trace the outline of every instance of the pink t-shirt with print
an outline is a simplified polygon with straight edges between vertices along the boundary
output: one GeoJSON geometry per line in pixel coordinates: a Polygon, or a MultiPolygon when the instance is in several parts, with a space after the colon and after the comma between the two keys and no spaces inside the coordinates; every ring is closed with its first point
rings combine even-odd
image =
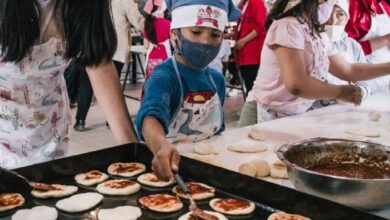
{"type": "Polygon", "coordinates": [[[305,99],[294,95],[288,91],[282,80],[280,66],[274,50],[272,46],[278,45],[284,47],[295,49],[303,51],[305,67],[307,74],[320,80],[325,81],[327,77],[330,63],[328,57],[337,53],[327,36],[321,33],[321,37],[314,38],[310,33],[310,29],[308,25],[294,17],[288,17],[273,22],[267,34],[261,57],[261,64],[260,69],[252,90],[249,94],[247,101],[255,101],[266,110],[278,113],[278,115],[292,115],[306,112],[316,100],[305,99]]]}

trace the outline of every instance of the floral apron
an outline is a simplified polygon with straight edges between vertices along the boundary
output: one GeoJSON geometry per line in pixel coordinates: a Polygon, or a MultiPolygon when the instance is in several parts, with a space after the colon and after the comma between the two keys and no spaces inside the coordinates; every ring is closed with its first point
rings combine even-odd
{"type": "Polygon", "coordinates": [[[45,43],[40,45],[34,46],[29,54],[20,63],[8,62],[0,62],[0,166],[8,168],[14,168],[54,159],[65,155],[68,143],[68,125],[70,121],[69,106],[65,81],[63,75],[66,65],[63,55],[64,52],[60,38],[56,37],[51,39],[45,43]]]}

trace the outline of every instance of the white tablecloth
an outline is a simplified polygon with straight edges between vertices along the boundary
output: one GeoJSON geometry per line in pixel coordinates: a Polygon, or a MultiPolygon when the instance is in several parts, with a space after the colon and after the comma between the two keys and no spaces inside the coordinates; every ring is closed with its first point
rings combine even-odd
{"type": "MultiPolygon", "coordinates": [[[[347,104],[338,104],[299,115],[271,121],[259,124],[267,136],[267,140],[263,142],[268,148],[267,152],[252,154],[243,154],[231,152],[226,149],[228,144],[241,141],[248,138],[248,133],[251,127],[240,128],[226,132],[203,142],[211,142],[220,148],[221,152],[217,157],[218,162],[221,167],[238,172],[238,168],[240,164],[256,159],[264,159],[271,163],[278,160],[274,150],[284,144],[310,138],[320,137],[352,139],[357,140],[367,140],[390,146],[390,93],[371,96],[358,107],[347,104]],[[382,135],[378,138],[371,138],[349,135],[343,131],[347,128],[366,128],[372,130],[377,131],[382,135]],[[371,111],[376,111],[381,113],[381,119],[377,122],[370,121],[368,116],[371,111]]],[[[284,180],[269,178],[263,178],[267,181],[293,188],[292,183],[288,180],[284,180]]],[[[177,147],[180,153],[187,153],[193,151],[193,144],[182,144],[177,147]]],[[[384,210],[373,212],[373,213],[390,219],[390,208],[384,210]]]]}

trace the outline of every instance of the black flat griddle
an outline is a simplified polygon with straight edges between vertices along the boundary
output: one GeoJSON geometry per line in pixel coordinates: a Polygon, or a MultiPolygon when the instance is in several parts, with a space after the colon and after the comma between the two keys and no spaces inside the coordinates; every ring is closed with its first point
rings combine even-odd
{"type": "MultiPolygon", "coordinates": [[[[187,181],[194,181],[204,183],[216,187],[216,197],[230,197],[243,198],[255,202],[257,208],[253,214],[240,217],[226,216],[230,219],[255,220],[266,220],[269,215],[279,210],[303,215],[315,220],[344,220],[349,219],[360,220],[383,219],[374,215],[313,196],[299,192],[295,190],[254,178],[224,169],[187,158],[181,157],[180,172],[187,181]]],[[[109,165],[115,162],[142,162],[149,168],[153,156],[144,144],[129,144],[88,153],[17,169],[15,171],[34,181],[49,183],[56,183],[70,185],[77,185],[73,179],[76,174],[96,169],[106,173],[109,165]]],[[[103,202],[93,209],[82,213],[72,214],[59,211],[59,219],[92,219],[97,208],[112,208],[125,205],[140,206],[137,201],[141,196],[158,193],[168,193],[173,195],[171,191],[172,187],[159,189],[143,186],[141,191],[134,195],[126,196],[105,196],[103,202]]],[[[26,202],[21,208],[30,208],[40,205],[54,206],[58,199],[37,199],[31,196],[27,186],[20,182],[16,182],[4,176],[0,176],[0,192],[15,192],[24,194],[26,202]]],[[[161,214],[143,209],[140,220],[155,220],[159,219],[170,220],[175,220],[188,211],[188,201],[182,200],[185,205],[183,209],[177,212],[168,214],[161,214]]],[[[200,208],[211,210],[208,204],[210,200],[198,201],[200,208]]],[[[0,219],[10,219],[15,210],[0,214],[0,219]]],[[[79,186],[78,193],[94,191],[94,187],[87,187],[79,186]]]]}

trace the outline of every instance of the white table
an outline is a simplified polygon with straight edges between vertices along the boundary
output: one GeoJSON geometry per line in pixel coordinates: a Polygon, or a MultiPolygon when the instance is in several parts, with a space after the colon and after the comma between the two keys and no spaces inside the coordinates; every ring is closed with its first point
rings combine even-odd
{"type": "MultiPolygon", "coordinates": [[[[220,166],[237,172],[240,164],[256,159],[264,159],[271,163],[278,160],[276,154],[274,153],[276,148],[288,142],[294,142],[305,139],[318,137],[337,138],[360,140],[368,140],[374,142],[381,143],[390,146],[390,93],[371,96],[363,102],[361,106],[357,107],[345,104],[340,104],[327,107],[295,116],[271,121],[259,124],[264,130],[268,139],[262,143],[269,147],[268,152],[252,154],[243,154],[231,152],[226,149],[227,144],[247,139],[247,135],[251,127],[241,128],[225,132],[221,135],[216,136],[203,142],[212,142],[221,148],[221,153],[217,157],[220,166]],[[360,128],[360,127],[378,131],[382,136],[378,138],[370,138],[355,136],[344,133],[344,129],[349,128],[360,128]],[[370,111],[376,111],[380,112],[382,117],[378,122],[373,122],[369,120],[368,115],[370,111]]],[[[288,180],[284,180],[269,178],[263,178],[264,180],[285,186],[293,188],[292,183],[288,180]]],[[[192,152],[193,144],[184,144],[177,146],[180,153],[185,153],[192,152]]],[[[390,208],[384,210],[373,212],[373,213],[390,219],[390,208]]]]}

